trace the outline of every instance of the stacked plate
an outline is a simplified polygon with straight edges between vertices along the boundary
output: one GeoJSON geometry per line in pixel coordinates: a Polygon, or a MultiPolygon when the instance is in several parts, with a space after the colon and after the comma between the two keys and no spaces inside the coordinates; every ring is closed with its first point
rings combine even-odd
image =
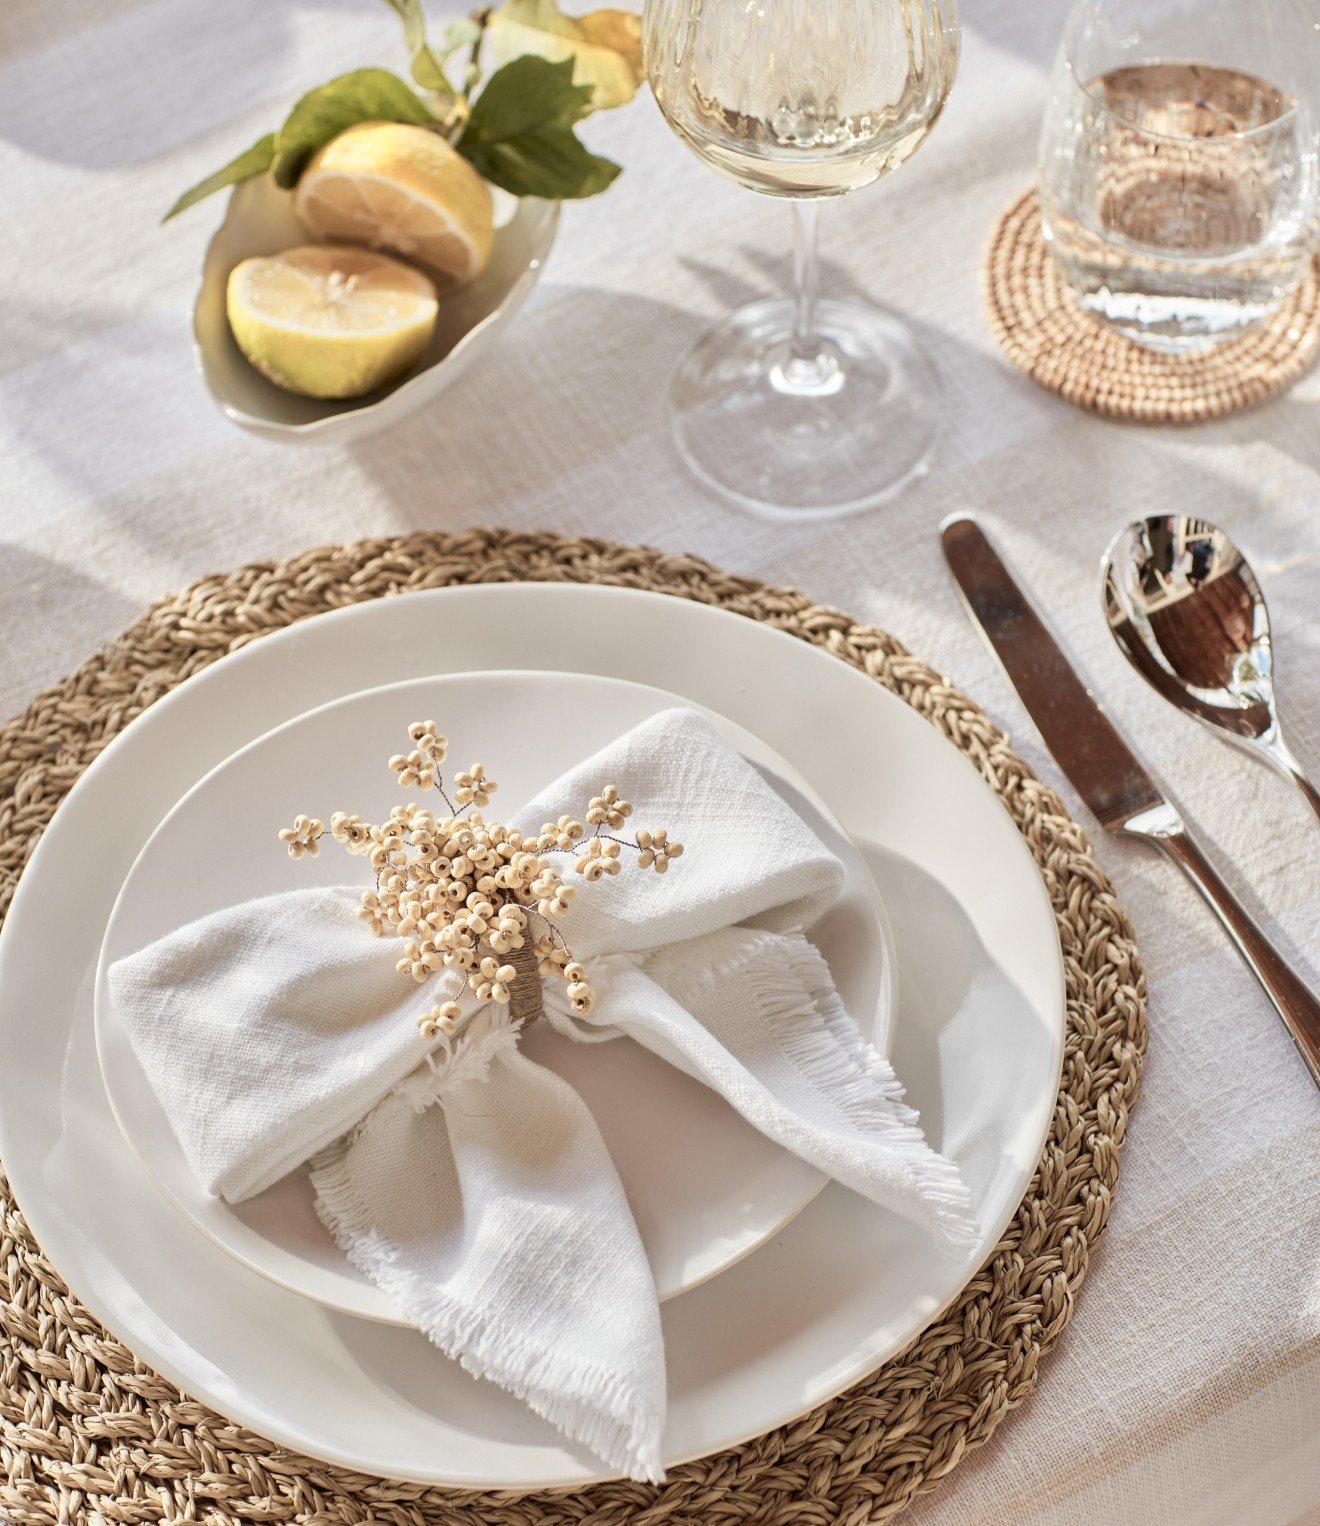
{"type": "Polygon", "coordinates": [[[498,764],[503,802],[511,809],[568,766],[675,699],[699,707],[828,839],[848,868],[844,896],[813,933],[855,1018],[892,1057],[933,1145],[956,1160],[971,1188],[982,1235],[975,1249],[956,1256],[775,1148],[703,1089],[626,1041],[580,1049],[540,1024],[524,1040],[530,1053],[571,1080],[596,1115],[631,1199],[662,1293],[670,1398],[667,1463],[725,1447],[793,1418],[866,1375],[930,1323],[984,1261],[1027,1186],[1053,1109],[1063,1046],[1063,975],[1051,908],[1030,856],[995,797],[952,745],[889,693],[835,659],[762,625],[682,600],[608,588],[513,585],[433,591],[356,607],[299,624],[219,663],[157,703],[107,748],[66,799],[26,870],[0,939],[0,1154],[35,1233],[76,1294],[145,1361],[231,1418],[305,1453],[364,1472],[457,1486],[520,1489],[591,1482],[602,1468],[503,1392],[469,1377],[395,1317],[381,1294],[346,1265],[316,1218],[303,1171],[236,1208],[200,1192],[102,993],[107,964],[189,919],[242,899],[314,882],[350,882],[356,862],[330,854],[293,864],[278,851],[273,830],[299,811],[383,813],[400,798],[382,764],[411,719],[434,715],[460,752],[498,764]]]}

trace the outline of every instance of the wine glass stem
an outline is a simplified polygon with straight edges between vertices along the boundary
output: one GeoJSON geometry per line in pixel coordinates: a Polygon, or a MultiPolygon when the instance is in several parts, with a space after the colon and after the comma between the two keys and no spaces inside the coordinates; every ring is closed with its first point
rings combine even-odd
{"type": "Polygon", "coordinates": [[[794,223],[793,275],[795,290],[795,306],[793,336],[793,353],[795,359],[810,363],[815,361],[820,351],[817,308],[818,290],[818,204],[813,200],[798,200],[793,203],[794,223]]]}
{"type": "Polygon", "coordinates": [[[787,355],[781,365],[777,366],[772,380],[779,390],[807,394],[835,391],[842,380],[839,359],[823,341],[818,322],[818,269],[817,250],[818,202],[813,199],[794,200],[794,252],[793,257],[794,307],[792,331],[787,355]]]}

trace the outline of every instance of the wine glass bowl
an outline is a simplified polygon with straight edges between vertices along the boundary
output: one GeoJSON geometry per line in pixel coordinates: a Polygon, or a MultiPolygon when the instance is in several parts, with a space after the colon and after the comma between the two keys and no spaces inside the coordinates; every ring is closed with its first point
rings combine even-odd
{"type": "Polygon", "coordinates": [[[698,158],[740,186],[794,202],[794,298],[752,303],[701,337],[681,364],[670,392],[670,417],[678,449],[695,474],[723,496],[748,508],[795,518],[852,512],[879,503],[925,467],[940,424],[938,383],[918,346],[899,319],[857,302],[817,301],[815,226],[818,203],[867,186],[900,166],[925,140],[943,108],[957,68],[958,32],[951,0],[648,0],[643,18],[643,52],[655,99],[672,130],[698,158]]]}
{"type": "Polygon", "coordinates": [[[904,163],[926,137],[942,109],[956,66],[956,34],[939,4],[907,0],[833,1],[780,0],[651,0],[644,17],[644,52],[653,93],[670,126],[693,152],[733,181],[762,194],[815,198],[839,195],[871,183],[904,163]]]}

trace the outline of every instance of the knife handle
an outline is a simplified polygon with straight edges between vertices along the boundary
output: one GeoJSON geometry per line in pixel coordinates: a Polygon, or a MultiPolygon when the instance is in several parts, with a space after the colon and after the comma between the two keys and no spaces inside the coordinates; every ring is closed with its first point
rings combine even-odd
{"type": "Polygon", "coordinates": [[[1320,1087],[1320,1002],[1294,973],[1189,834],[1176,810],[1166,804],[1126,822],[1123,831],[1144,838],[1163,849],[1185,872],[1215,913],[1282,1018],[1314,1081],[1320,1087]]]}

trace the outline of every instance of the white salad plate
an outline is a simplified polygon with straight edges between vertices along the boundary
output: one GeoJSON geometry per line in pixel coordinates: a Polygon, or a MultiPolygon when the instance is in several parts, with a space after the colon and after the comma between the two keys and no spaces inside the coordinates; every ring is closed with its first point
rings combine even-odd
{"type": "Polygon", "coordinates": [[[684,600],[625,589],[507,583],[411,593],[304,620],[217,663],[154,704],[104,750],[71,791],[29,860],[0,935],[0,1156],[34,1233],[75,1294],[143,1361],[233,1420],[303,1453],[368,1473],[442,1485],[510,1489],[579,1485],[605,1476],[601,1464],[499,1389],[471,1378],[416,1332],[332,1311],[249,1270],[197,1232],[156,1187],[118,1130],[102,1083],[94,1039],[93,992],[98,953],[115,899],[142,847],[171,807],[211,768],[291,716],[381,683],[494,668],[574,671],[660,685],[747,728],[796,768],[862,852],[890,916],[898,973],[892,1058],[933,1146],[957,1162],[970,1189],[980,1237],[966,1252],[943,1252],[925,1233],[832,1183],[758,1251],[662,1307],[668,1378],[667,1464],[729,1446],[801,1415],[871,1372],[939,1315],[989,1255],[1027,1188],[1054,1110],[1066,1026],[1063,969],[1051,906],[1029,851],[999,801],[968,761],[916,712],[844,662],[768,626],[684,600]]]}
{"type": "MultiPolygon", "coordinates": [[[[306,1166],[246,1202],[231,1206],[198,1183],[114,1010],[107,983],[109,966],[185,923],[245,900],[316,885],[371,884],[370,870],[325,837],[321,854],[292,861],[274,834],[303,810],[327,819],[339,807],[380,822],[403,797],[385,761],[405,744],[410,721],[434,717],[450,737],[454,768],[483,758],[501,786],[487,815],[506,821],[566,769],[649,717],[685,702],[662,690],[593,675],[491,671],[411,681],[352,695],[294,719],[237,752],[193,787],[155,830],[127,877],[106,930],[96,982],[96,1037],[106,1089],[119,1125],[144,1166],[182,1213],[237,1259],[280,1284],[346,1313],[405,1325],[385,1293],[351,1266],[317,1217],[306,1166]]],[[[592,1111],[623,1183],[663,1300],[685,1291],[730,1266],[787,1224],[826,1184],[826,1176],[765,1138],[713,1093],[631,1040],[582,1047],[539,1022],[523,1037],[522,1050],[569,1081],[592,1111]]],[[[796,770],[750,733],[705,709],[713,725],[810,824],[845,865],[844,891],[810,933],[829,964],[846,1008],[883,1053],[889,1048],[892,961],[882,904],[867,866],[796,770]]],[[[647,824],[646,800],[634,800],[638,824],[647,824]]]]}
{"type": "Polygon", "coordinates": [[[223,220],[208,246],[193,318],[194,356],[209,393],[223,414],[238,426],[272,441],[343,445],[395,422],[444,391],[490,343],[521,306],[537,280],[555,238],[559,219],[559,204],[531,198],[517,199],[492,186],[496,230],[490,260],[480,278],[461,290],[441,294],[436,330],[417,364],[401,378],[362,398],[339,401],[303,397],[276,386],[246,361],[233,338],[225,309],[229,273],[245,258],[274,254],[295,245],[318,241],[293,213],[293,193],[279,188],[267,174],[234,187],[223,220]]]}

